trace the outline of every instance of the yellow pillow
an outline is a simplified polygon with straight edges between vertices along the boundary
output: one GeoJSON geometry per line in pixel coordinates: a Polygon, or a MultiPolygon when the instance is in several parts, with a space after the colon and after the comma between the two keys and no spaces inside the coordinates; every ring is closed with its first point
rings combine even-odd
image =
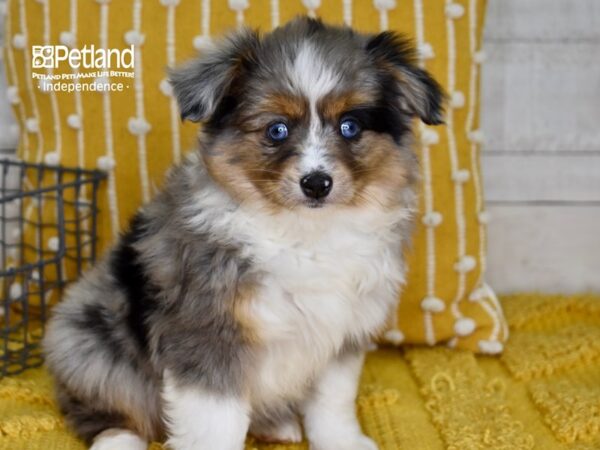
{"type": "MultiPolygon", "coordinates": [[[[213,37],[242,24],[267,30],[300,14],[316,15],[331,23],[347,23],[362,31],[398,30],[415,38],[424,65],[445,87],[450,95],[446,126],[431,128],[419,125],[422,144],[417,149],[423,170],[420,213],[413,247],[409,256],[409,277],[391,328],[385,335],[391,343],[438,343],[488,353],[500,352],[507,333],[500,306],[482,278],[485,267],[485,223],[488,218],[483,205],[479,164],[479,65],[484,57],[480,50],[481,29],[485,6],[485,0],[371,0],[265,0],[193,1],[91,0],[85,2],[58,0],[33,2],[10,0],[6,22],[6,59],[10,98],[21,127],[19,154],[25,160],[106,169],[109,178],[100,191],[99,239],[102,248],[106,248],[139,205],[151,197],[170,164],[195,145],[196,126],[181,124],[176,105],[165,78],[165,68],[193,57],[213,37]],[[54,69],[33,69],[31,62],[33,45],[63,44],[75,48],[90,46],[125,49],[134,44],[136,65],[133,78],[112,77],[110,81],[124,83],[123,92],[43,92],[47,82],[32,78],[34,74],[72,75],[75,71],[65,63],[54,69]]],[[[101,76],[96,85],[107,81],[101,76]]]]}

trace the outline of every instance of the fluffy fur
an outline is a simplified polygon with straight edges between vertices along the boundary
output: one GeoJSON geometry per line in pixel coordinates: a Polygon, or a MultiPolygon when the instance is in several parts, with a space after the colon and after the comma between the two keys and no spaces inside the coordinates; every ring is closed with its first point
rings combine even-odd
{"type": "Polygon", "coordinates": [[[313,450],[373,450],[377,446],[361,433],[353,408],[365,345],[381,330],[396,301],[405,273],[402,251],[409,238],[415,202],[416,161],[412,149],[411,120],[415,115],[430,124],[440,123],[442,91],[427,73],[416,67],[414,51],[407,41],[391,33],[365,35],[308,19],[298,19],[264,37],[246,30],[238,31],[193,62],[173,72],[170,78],[184,118],[204,122],[198,149],[170,173],[160,194],[138,212],[127,230],[101,262],[72,287],[49,321],[45,342],[47,362],[56,380],[58,399],[68,421],[80,435],[100,450],[116,440],[122,448],[138,449],[139,440],[166,439],[174,450],[241,450],[247,431],[267,440],[297,441],[301,436],[300,419],[313,450]],[[299,184],[303,177],[317,172],[328,175],[333,183],[327,196],[310,197],[299,184]],[[273,141],[267,131],[273,123],[284,123],[290,133],[283,141],[273,141]],[[359,125],[359,134],[348,139],[340,134],[340,123],[349,118],[359,125]]]}

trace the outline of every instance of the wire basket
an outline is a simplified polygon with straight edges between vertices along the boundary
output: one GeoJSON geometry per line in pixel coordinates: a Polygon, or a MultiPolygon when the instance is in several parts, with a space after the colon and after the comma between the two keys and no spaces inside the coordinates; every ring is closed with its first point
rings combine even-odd
{"type": "Polygon", "coordinates": [[[105,175],[98,171],[28,163],[12,159],[0,160],[0,289],[1,293],[0,314],[1,331],[0,352],[0,377],[15,374],[42,363],[41,342],[49,307],[59,300],[65,286],[79,276],[96,258],[97,190],[105,175]]]}

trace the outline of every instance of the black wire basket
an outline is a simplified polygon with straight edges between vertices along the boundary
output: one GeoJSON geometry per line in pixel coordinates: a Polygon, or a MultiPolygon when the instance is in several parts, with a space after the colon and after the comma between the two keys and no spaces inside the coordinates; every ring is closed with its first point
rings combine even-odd
{"type": "Polygon", "coordinates": [[[97,190],[105,175],[98,171],[28,163],[12,159],[0,160],[0,289],[1,293],[0,314],[0,377],[16,374],[28,368],[42,364],[41,341],[49,308],[58,301],[66,285],[75,279],[95,260],[97,235],[97,190]]]}

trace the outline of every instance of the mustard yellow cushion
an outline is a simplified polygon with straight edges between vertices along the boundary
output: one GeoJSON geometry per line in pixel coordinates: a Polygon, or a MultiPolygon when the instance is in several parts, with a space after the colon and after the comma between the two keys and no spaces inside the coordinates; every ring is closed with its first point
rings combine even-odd
{"type": "MultiPolygon", "coordinates": [[[[9,0],[6,22],[6,61],[9,84],[9,96],[21,128],[19,154],[24,160],[106,169],[109,178],[100,191],[100,247],[106,248],[139,205],[151,197],[168,167],[194,146],[196,127],[180,123],[177,107],[165,79],[165,68],[194,56],[213,37],[242,24],[267,30],[300,14],[316,15],[331,23],[348,23],[362,31],[398,30],[415,38],[424,65],[444,85],[450,96],[445,127],[430,128],[418,125],[422,143],[417,147],[422,169],[421,209],[413,247],[409,255],[409,277],[395,317],[386,337],[391,343],[444,343],[453,347],[488,353],[501,352],[507,333],[501,309],[490,288],[484,283],[486,213],[483,205],[479,164],[479,73],[482,60],[481,35],[485,0],[360,0],[263,0],[195,1],[89,0],[83,1],[51,0],[37,1],[9,0]],[[32,45],[62,44],[79,49],[86,45],[122,49],[134,44],[136,63],[133,78],[111,77],[111,81],[124,83],[123,92],[44,92],[45,82],[33,78],[33,73],[74,74],[66,62],[52,70],[32,68],[32,45]]],[[[95,81],[102,84],[103,76],[95,81]]]]}
{"type": "MultiPolygon", "coordinates": [[[[600,392],[600,298],[580,296],[572,297],[521,295],[503,299],[513,336],[501,358],[475,356],[469,351],[453,351],[443,348],[424,349],[407,346],[404,350],[386,349],[369,353],[363,373],[357,404],[358,415],[365,432],[377,442],[381,450],[533,450],[600,449],[600,418],[597,414],[600,392]]],[[[0,380],[0,450],[84,450],[85,446],[67,429],[53,399],[50,378],[43,369],[34,369],[17,377],[0,380]]],[[[246,450],[303,450],[307,445],[267,445],[249,441],[246,450]]],[[[160,450],[160,445],[154,444],[150,450],[160,450]]]]}

